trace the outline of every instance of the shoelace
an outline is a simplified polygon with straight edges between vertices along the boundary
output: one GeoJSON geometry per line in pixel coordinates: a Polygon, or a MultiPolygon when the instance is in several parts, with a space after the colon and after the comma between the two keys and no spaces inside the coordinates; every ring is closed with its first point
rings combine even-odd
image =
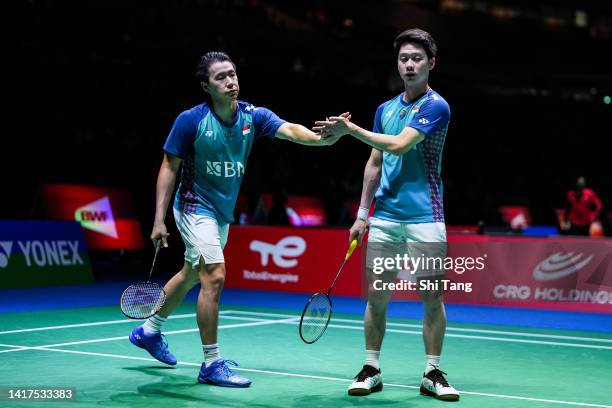
{"type": "Polygon", "coordinates": [[[355,377],[358,382],[363,382],[366,378],[371,377],[379,373],[370,367],[364,366],[360,372],[358,373],[356,377],[355,377]]]}
{"type": "Polygon", "coordinates": [[[436,382],[440,384],[445,387],[450,387],[450,386],[447,381],[443,375],[447,375],[448,374],[438,369],[434,369],[429,373],[425,376],[428,378],[435,384],[436,382]]]}
{"type": "Polygon", "coordinates": [[[227,364],[237,367],[239,366],[237,362],[233,360],[221,360],[220,364],[222,372],[229,377],[233,376],[234,374],[227,364]]]}
{"type": "Polygon", "coordinates": [[[169,354],[168,345],[166,338],[166,336],[162,334],[160,334],[162,341],[159,345],[159,350],[163,352],[165,356],[166,355],[169,354]]]}

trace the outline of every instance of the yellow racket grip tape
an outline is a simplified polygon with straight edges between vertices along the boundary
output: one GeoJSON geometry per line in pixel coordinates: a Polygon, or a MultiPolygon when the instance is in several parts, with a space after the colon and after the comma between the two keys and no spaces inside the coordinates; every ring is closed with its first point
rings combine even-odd
{"type": "MultiPolygon", "coordinates": [[[[354,239],[350,244],[349,249],[348,249],[345,257],[345,261],[349,259],[349,258],[357,247],[358,243],[357,239],[354,239]]],[[[368,225],[368,221],[366,220],[365,219],[365,223],[366,227],[368,225]]]]}
{"type": "Polygon", "coordinates": [[[354,239],[350,244],[349,248],[347,251],[345,258],[345,260],[348,260],[356,248],[358,244],[358,243],[357,239],[354,239]]]}

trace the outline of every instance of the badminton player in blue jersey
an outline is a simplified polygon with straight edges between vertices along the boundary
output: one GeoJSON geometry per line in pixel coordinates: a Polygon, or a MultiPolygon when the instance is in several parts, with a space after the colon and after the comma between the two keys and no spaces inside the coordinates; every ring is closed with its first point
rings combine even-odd
{"type": "MultiPolygon", "coordinates": [[[[434,40],[430,34],[419,29],[409,29],[397,36],[393,44],[399,73],[404,83],[405,91],[379,106],[375,113],[373,131],[368,131],[351,122],[348,117],[332,117],[325,121],[316,122],[315,131],[335,137],[348,134],[372,146],[371,155],[365,167],[360,206],[357,218],[350,231],[350,240],[357,238],[360,244],[366,230],[370,205],[375,196],[376,202],[374,213],[369,219],[368,253],[377,244],[399,245],[421,243],[433,243],[434,252],[445,251],[446,234],[440,172],[442,152],[450,119],[450,109],[446,101],[428,85],[429,75],[435,64],[437,48],[434,40]]],[[[426,354],[426,364],[420,388],[421,393],[444,400],[457,401],[460,394],[448,383],[439,367],[446,324],[445,310],[441,290],[419,290],[424,307],[423,336],[426,354]]],[[[379,358],[386,325],[386,310],[392,292],[375,289],[372,284],[374,276],[369,272],[368,302],[364,318],[366,350],[365,364],[348,389],[349,395],[366,395],[383,389],[379,358]]],[[[434,271],[427,278],[439,279],[443,271],[434,271]]],[[[394,275],[386,280],[395,281],[394,275]]]]}
{"type": "Polygon", "coordinates": [[[250,380],[233,372],[227,365],[236,363],[221,357],[217,340],[218,306],[226,272],[223,250],[228,238],[229,225],[233,220],[233,212],[252,146],[260,138],[277,138],[312,146],[333,144],[338,138],[324,138],[303,126],[282,120],[270,110],[238,100],[239,85],[236,67],[227,54],[220,52],[208,52],[202,58],[197,70],[197,76],[203,89],[209,96],[209,101],[184,111],[177,118],[164,145],[164,156],[157,180],[156,208],[151,240],[161,240],[162,247],[167,247],[167,231],[165,217],[181,165],[180,183],[175,196],[173,210],[176,223],[186,248],[184,266],[164,287],[168,297],[160,311],[131,332],[129,339],[134,345],[146,349],[155,359],[174,366],[178,361],[169,350],[161,329],[166,319],[181,302],[188,291],[198,283],[202,284],[197,303],[197,321],[203,346],[204,360],[198,378],[200,383],[231,387],[249,387],[250,380]]]}

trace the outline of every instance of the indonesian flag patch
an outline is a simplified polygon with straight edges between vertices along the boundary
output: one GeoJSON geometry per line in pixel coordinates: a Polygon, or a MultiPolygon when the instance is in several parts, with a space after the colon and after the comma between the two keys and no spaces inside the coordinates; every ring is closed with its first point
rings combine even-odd
{"type": "Polygon", "coordinates": [[[245,125],[242,130],[242,134],[245,135],[247,135],[249,132],[250,134],[251,126],[249,125],[245,125]]]}

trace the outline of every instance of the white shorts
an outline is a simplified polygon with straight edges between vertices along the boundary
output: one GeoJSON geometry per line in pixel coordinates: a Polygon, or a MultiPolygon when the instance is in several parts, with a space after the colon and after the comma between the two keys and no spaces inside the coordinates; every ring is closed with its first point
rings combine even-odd
{"type": "Polygon", "coordinates": [[[380,219],[372,216],[369,220],[368,254],[367,259],[367,266],[371,269],[373,258],[377,257],[392,258],[398,255],[402,256],[405,254],[412,258],[417,258],[421,257],[431,259],[427,267],[420,267],[416,270],[411,272],[407,270],[396,270],[400,279],[412,280],[417,277],[430,277],[443,275],[444,271],[442,267],[446,253],[446,230],[444,222],[418,223],[399,223],[380,219]]]}
{"type": "Polygon", "coordinates": [[[370,217],[368,222],[370,226],[368,242],[391,243],[413,243],[417,242],[426,243],[433,243],[446,242],[447,236],[444,222],[418,223],[399,223],[385,220],[374,217],[370,217]]]}
{"type": "Polygon", "coordinates": [[[194,214],[185,214],[173,207],[174,218],[178,229],[184,242],[186,248],[184,258],[187,262],[191,263],[193,268],[197,268],[200,262],[200,258],[203,258],[206,264],[225,263],[223,250],[227,242],[229,229],[229,223],[223,226],[219,226],[217,220],[211,217],[194,214]]]}

